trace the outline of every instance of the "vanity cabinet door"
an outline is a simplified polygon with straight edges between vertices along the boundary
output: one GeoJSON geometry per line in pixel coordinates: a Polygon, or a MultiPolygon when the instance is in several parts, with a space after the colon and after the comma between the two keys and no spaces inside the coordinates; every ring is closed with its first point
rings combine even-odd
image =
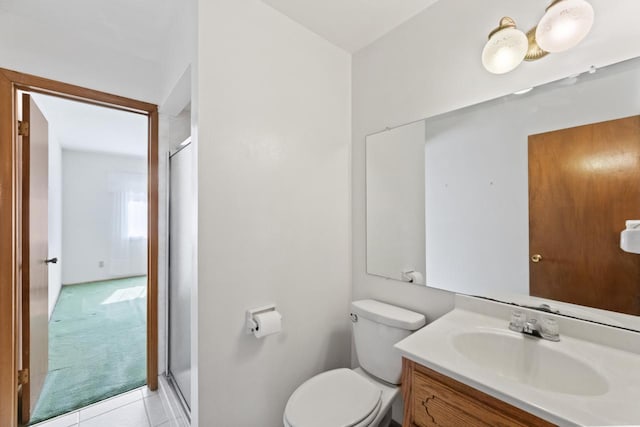
{"type": "Polygon", "coordinates": [[[495,427],[504,426],[524,426],[522,424],[463,394],[459,393],[443,384],[417,372],[414,375],[414,391],[413,396],[414,422],[418,427],[471,426],[495,427]]]}
{"type": "Polygon", "coordinates": [[[404,358],[403,367],[402,391],[405,403],[404,422],[404,427],[517,427],[521,426],[536,427],[548,427],[554,425],[535,416],[446,376],[404,358]]]}

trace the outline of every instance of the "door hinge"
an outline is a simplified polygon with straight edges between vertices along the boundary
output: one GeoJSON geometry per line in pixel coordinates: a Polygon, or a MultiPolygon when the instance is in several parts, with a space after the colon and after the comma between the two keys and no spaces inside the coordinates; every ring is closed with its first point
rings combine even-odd
{"type": "Polygon", "coordinates": [[[29,370],[27,369],[23,369],[18,371],[18,384],[20,385],[27,384],[29,381],[29,370]]]}
{"type": "Polygon", "coordinates": [[[21,136],[29,136],[29,122],[22,121],[18,121],[18,135],[21,136]]]}

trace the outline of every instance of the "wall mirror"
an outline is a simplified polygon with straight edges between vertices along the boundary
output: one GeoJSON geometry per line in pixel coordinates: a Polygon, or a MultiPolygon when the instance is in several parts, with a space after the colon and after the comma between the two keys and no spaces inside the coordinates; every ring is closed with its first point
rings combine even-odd
{"type": "Polygon", "coordinates": [[[367,273],[464,294],[496,299],[503,302],[540,307],[587,320],[640,331],[640,255],[621,250],[621,231],[636,227],[632,220],[640,220],[640,59],[634,59],[521,92],[367,136],[366,149],[367,217],[367,273]]]}

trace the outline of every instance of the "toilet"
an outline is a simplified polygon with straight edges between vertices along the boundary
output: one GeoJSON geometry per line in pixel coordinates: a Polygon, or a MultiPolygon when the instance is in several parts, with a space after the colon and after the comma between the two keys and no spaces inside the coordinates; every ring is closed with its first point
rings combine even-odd
{"type": "Polygon", "coordinates": [[[368,299],[351,302],[351,316],[355,346],[360,367],[355,369],[336,369],[319,374],[306,381],[295,390],[288,400],[283,417],[284,427],[388,427],[391,421],[391,405],[399,394],[402,366],[401,354],[394,348],[395,344],[426,324],[426,318],[421,314],[374,300],[368,299]]]}

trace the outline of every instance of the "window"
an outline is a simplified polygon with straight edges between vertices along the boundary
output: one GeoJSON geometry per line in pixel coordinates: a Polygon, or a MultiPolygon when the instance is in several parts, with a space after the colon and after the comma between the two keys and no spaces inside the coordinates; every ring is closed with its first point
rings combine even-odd
{"type": "Polygon", "coordinates": [[[109,192],[112,194],[113,214],[114,219],[113,224],[113,242],[120,242],[117,246],[119,251],[123,250],[128,246],[129,240],[143,239],[147,239],[147,188],[146,175],[140,173],[118,172],[109,173],[108,182],[109,192]]]}
{"type": "Polygon", "coordinates": [[[147,201],[144,194],[137,193],[128,193],[126,208],[126,225],[125,229],[126,235],[125,237],[129,239],[147,239],[147,201]]]}

